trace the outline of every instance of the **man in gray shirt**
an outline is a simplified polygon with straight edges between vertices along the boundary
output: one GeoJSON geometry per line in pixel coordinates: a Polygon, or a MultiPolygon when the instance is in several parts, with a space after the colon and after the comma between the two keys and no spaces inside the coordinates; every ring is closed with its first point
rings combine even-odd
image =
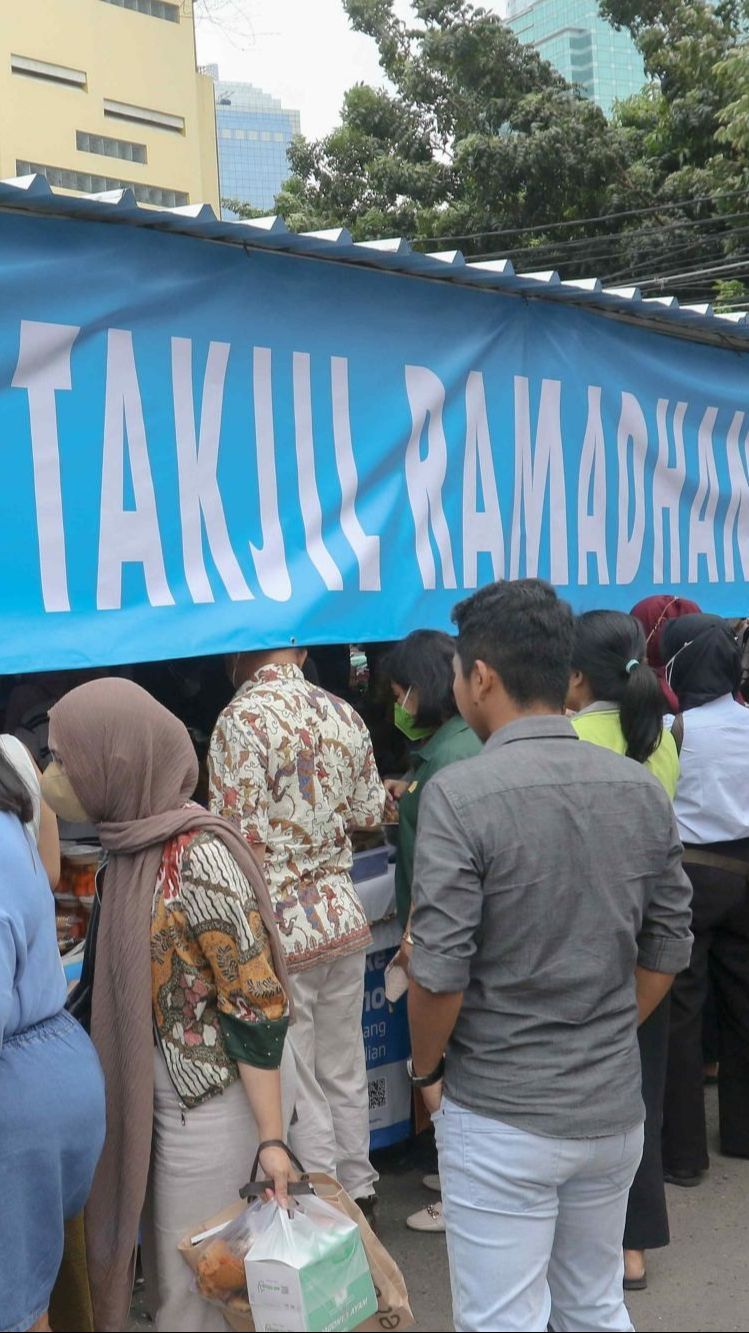
{"type": "Polygon", "coordinates": [[[623,1299],[622,1241],[628,1192],[641,1155],[643,1117],[637,1027],[658,1004],[690,957],[690,886],[681,866],[681,848],[669,799],[656,779],[634,761],[579,740],[563,713],[570,672],[573,614],[549,586],[535,579],[491,585],[457,607],[456,696],[461,712],[487,745],[480,756],[451,766],[431,780],[422,797],[413,888],[411,984],[412,1080],[422,1089],[437,1132],[456,1330],[567,1330],[632,1330],[623,1299]]]}

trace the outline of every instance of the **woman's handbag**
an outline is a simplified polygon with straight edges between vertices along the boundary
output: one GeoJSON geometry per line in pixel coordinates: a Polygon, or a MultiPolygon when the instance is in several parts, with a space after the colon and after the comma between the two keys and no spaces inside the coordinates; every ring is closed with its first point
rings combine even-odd
{"type": "Polygon", "coordinates": [[[68,1012],[79,1022],[86,1032],[90,1035],[96,947],[101,908],[99,890],[99,877],[103,871],[100,870],[97,875],[96,887],[91,916],[86,936],[81,976],[69,994],[65,1006],[68,1012]]]}

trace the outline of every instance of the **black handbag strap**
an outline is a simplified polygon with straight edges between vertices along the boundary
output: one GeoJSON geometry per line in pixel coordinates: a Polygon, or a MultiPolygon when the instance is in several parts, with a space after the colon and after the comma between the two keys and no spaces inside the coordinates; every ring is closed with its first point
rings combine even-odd
{"type": "Polygon", "coordinates": [[[285,1151],[295,1169],[302,1175],[306,1174],[304,1168],[297,1157],[286,1143],[281,1140],[266,1140],[259,1145],[252,1167],[250,1179],[252,1184],[256,1181],[258,1173],[261,1153],[266,1148],[272,1147],[279,1148],[285,1151]]]}
{"type": "Polygon", "coordinates": [[[97,888],[86,935],[82,968],[80,977],[67,998],[65,1008],[81,1025],[90,1036],[93,991],[97,941],[101,908],[97,875],[97,888]]]}
{"type": "Polygon", "coordinates": [[[675,743],[678,755],[680,755],[683,746],[685,730],[684,723],[684,715],[680,711],[675,717],[671,730],[671,734],[675,743]]]}
{"type": "Polygon", "coordinates": [[[267,1147],[274,1147],[279,1148],[286,1152],[292,1164],[299,1172],[303,1179],[297,1182],[288,1182],[288,1193],[293,1196],[310,1194],[314,1192],[303,1167],[298,1158],[283,1140],[267,1140],[260,1144],[253,1163],[250,1181],[239,1192],[241,1198],[261,1197],[268,1189],[272,1189],[272,1181],[258,1181],[257,1177],[259,1169],[261,1152],[267,1147]]]}

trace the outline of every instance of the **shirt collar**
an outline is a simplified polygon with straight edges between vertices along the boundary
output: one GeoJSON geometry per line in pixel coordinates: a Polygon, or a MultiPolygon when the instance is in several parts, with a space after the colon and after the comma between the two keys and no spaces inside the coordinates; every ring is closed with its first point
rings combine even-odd
{"type": "Polygon", "coordinates": [[[545,739],[556,739],[579,740],[570,720],[562,715],[550,714],[548,715],[529,715],[519,718],[496,731],[486,742],[487,748],[494,748],[517,741],[545,739]]]}
{"type": "Polygon", "coordinates": [[[619,713],[621,707],[613,701],[600,700],[592,703],[584,708],[579,710],[576,716],[581,716],[593,713],[599,713],[603,712],[610,713],[619,713]]]}
{"type": "Polygon", "coordinates": [[[419,760],[428,760],[446,739],[470,730],[470,728],[460,714],[456,714],[441,725],[433,735],[415,752],[419,760]]]}
{"type": "Polygon", "coordinates": [[[283,680],[304,680],[305,678],[302,670],[294,664],[289,662],[282,663],[268,663],[258,668],[247,680],[241,688],[244,689],[251,688],[259,684],[283,680]]]}

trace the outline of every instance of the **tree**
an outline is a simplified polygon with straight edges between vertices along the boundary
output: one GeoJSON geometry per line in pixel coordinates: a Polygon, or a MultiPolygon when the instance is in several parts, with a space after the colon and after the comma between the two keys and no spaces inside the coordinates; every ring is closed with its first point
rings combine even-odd
{"type": "Polygon", "coordinates": [[[413,22],[405,23],[394,15],[392,0],[342,0],[354,28],[375,40],[390,87],[386,90],[357,85],[345,95],[340,126],[319,142],[296,141],[290,152],[291,175],[276,204],[293,230],[308,230],[347,225],[357,239],[406,234],[421,249],[461,248],[469,256],[509,256],[519,270],[558,268],[563,277],[598,274],[613,284],[639,280],[651,295],[661,289],[694,299],[709,299],[723,273],[695,276],[695,269],[713,269],[743,253],[743,222],[749,146],[749,86],[746,48],[740,41],[748,0],[722,0],[715,10],[703,0],[602,0],[602,11],[616,26],[627,27],[642,52],[650,82],[642,93],[619,106],[611,122],[493,14],[467,0],[412,0],[413,22]]]}
{"type": "MultiPolygon", "coordinates": [[[[654,200],[669,207],[669,224],[652,243],[644,269],[632,249],[638,235],[626,237],[635,279],[648,269],[662,277],[661,288],[697,300],[719,296],[722,275],[739,277],[749,231],[749,54],[746,44],[748,0],[723,0],[715,6],[702,0],[601,0],[601,12],[617,27],[627,27],[642,54],[650,84],[643,93],[619,105],[615,116],[627,143],[630,179],[636,178],[654,200]],[[692,201],[680,208],[669,206],[682,200],[692,201]]],[[[623,202],[614,190],[611,200],[623,202]]]]}
{"type": "Polygon", "coordinates": [[[295,230],[347,225],[358,239],[403,233],[434,247],[455,242],[471,253],[496,248],[495,231],[512,228],[517,236],[529,227],[542,228],[561,219],[570,222],[603,209],[606,188],[624,168],[620,137],[597,108],[569,86],[532,48],[524,47],[496,15],[463,0],[413,0],[414,24],[409,26],[394,16],[391,0],[343,0],[353,27],[375,39],[392,92],[358,85],[346,93],[340,126],[319,143],[297,142],[289,153],[293,175],[278,199],[278,209],[295,230]]]}

